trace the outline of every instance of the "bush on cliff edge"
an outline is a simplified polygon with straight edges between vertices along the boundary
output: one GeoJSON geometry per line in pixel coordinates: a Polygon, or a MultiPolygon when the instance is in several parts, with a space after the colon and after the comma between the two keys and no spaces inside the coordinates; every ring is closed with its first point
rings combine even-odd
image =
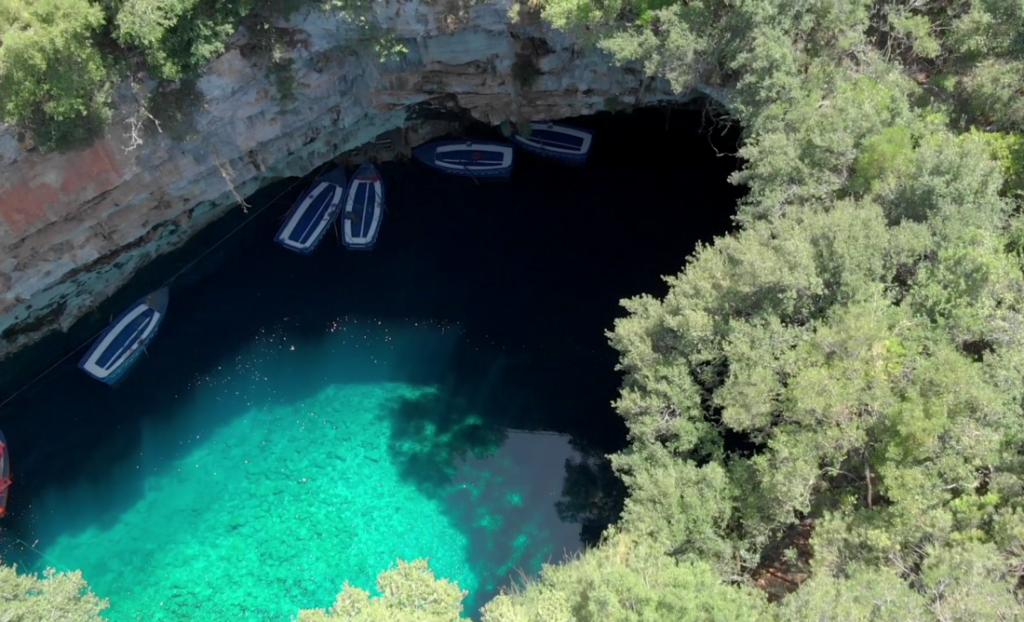
{"type": "Polygon", "coordinates": [[[225,50],[227,42],[245,19],[261,23],[275,16],[288,15],[304,4],[324,4],[325,0],[99,0],[0,0],[0,120],[31,132],[37,145],[48,150],[70,150],[90,144],[105,130],[111,118],[111,86],[125,79],[132,79],[144,73],[156,79],[177,81],[198,76],[204,64],[225,50]]]}
{"type": "Polygon", "coordinates": [[[109,67],[95,43],[98,31],[104,26],[104,14],[100,7],[85,0],[0,0],[0,119],[30,131],[39,145],[48,149],[77,147],[91,142],[109,121],[109,67]]]}

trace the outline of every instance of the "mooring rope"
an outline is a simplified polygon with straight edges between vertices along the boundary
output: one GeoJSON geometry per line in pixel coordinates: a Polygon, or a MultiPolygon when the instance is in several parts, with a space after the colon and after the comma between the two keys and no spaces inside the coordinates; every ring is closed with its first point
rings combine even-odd
{"type": "MultiPolygon", "coordinates": [[[[173,281],[247,224],[253,220],[282,197],[288,193],[305,179],[301,177],[269,201],[226,235],[208,248],[173,275],[160,287],[168,287],[173,281]]],[[[95,340],[107,328],[104,327],[65,355],[55,363],[9,396],[0,402],[0,410],[5,405],[27,389],[34,385],[73,355],[87,345],[95,340]]],[[[320,167],[321,171],[329,162],[320,167]]]]}
{"type": "Polygon", "coordinates": [[[28,549],[33,551],[43,559],[54,564],[55,569],[65,572],[71,572],[68,566],[61,563],[38,550],[34,546],[29,544],[17,537],[12,535],[7,535],[6,537],[19,543],[26,547],[28,549]]]}
{"type": "MultiPolygon", "coordinates": [[[[247,224],[256,218],[257,216],[303,181],[304,178],[300,178],[291,184],[283,191],[277,195],[258,210],[253,213],[251,217],[245,220],[234,229],[214,244],[205,250],[196,258],[187,264],[164,283],[162,287],[167,287],[179,276],[194,265],[209,253],[247,224]]],[[[321,172],[323,168],[328,163],[320,166],[321,172]]]]}

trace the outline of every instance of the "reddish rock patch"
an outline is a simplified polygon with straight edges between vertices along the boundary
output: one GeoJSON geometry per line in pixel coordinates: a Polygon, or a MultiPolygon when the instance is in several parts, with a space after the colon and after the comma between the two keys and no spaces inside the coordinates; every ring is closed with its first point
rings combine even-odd
{"type": "Polygon", "coordinates": [[[55,168],[51,162],[42,167],[49,171],[58,170],[59,179],[28,175],[21,181],[0,192],[0,217],[12,233],[19,235],[32,231],[47,223],[60,219],[68,215],[84,202],[116,186],[120,179],[121,171],[114,153],[106,142],[100,141],[88,149],[61,157],[64,161],[61,166],[55,168]]]}

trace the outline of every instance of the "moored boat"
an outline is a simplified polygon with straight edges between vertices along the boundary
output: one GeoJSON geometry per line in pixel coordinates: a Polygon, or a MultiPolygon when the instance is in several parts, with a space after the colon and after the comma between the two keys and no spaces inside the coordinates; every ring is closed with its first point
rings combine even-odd
{"type": "Polygon", "coordinates": [[[313,252],[339,214],[346,188],[346,175],[343,168],[336,168],[318,177],[310,187],[297,199],[275,237],[275,241],[292,251],[305,255],[313,252]]]}
{"type": "Polygon", "coordinates": [[[427,165],[450,174],[474,177],[508,177],[512,171],[514,150],[510,144],[487,141],[467,141],[452,140],[428,143],[413,150],[413,156],[427,165]]]}
{"type": "Polygon", "coordinates": [[[593,137],[593,133],[588,130],[546,121],[534,121],[529,124],[529,134],[514,132],[510,137],[515,143],[529,151],[545,156],[575,163],[584,163],[589,155],[593,137]]]}
{"type": "Polygon", "coordinates": [[[109,385],[113,385],[122,378],[141,356],[145,348],[155,337],[166,313],[169,300],[169,289],[165,287],[148,295],[129,307],[110,324],[99,336],[79,363],[79,368],[97,380],[109,385]]]}
{"type": "Polygon", "coordinates": [[[342,243],[348,248],[356,250],[365,250],[372,249],[376,241],[383,218],[384,206],[384,188],[381,176],[377,168],[370,163],[365,163],[356,170],[349,184],[342,214],[342,243]]]}

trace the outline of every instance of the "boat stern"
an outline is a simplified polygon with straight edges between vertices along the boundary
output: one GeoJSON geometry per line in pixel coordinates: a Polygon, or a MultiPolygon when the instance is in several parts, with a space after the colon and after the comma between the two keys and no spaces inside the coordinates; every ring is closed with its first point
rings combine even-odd
{"type": "Polygon", "coordinates": [[[361,165],[356,171],[353,176],[353,181],[364,181],[374,183],[380,181],[380,173],[372,163],[367,162],[361,165]]]}
{"type": "Polygon", "coordinates": [[[346,187],[348,181],[346,173],[344,168],[339,166],[324,173],[317,178],[318,181],[325,181],[336,185],[340,187],[344,190],[346,187]]]}
{"type": "Polygon", "coordinates": [[[146,305],[164,316],[169,303],[169,296],[170,292],[169,288],[164,287],[148,295],[145,300],[146,305]]]}
{"type": "Polygon", "coordinates": [[[415,148],[412,151],[412,156],[421,162],[435,167],[435,162],[436,144],[428,143],[415,148]]]}

